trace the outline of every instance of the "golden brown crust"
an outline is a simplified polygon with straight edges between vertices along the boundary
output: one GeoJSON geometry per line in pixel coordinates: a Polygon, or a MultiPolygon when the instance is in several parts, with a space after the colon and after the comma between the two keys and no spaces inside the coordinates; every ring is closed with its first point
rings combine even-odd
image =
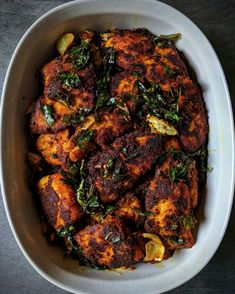
{"type": "Polygon", "coordinates": [[[141,203],[139,199],[134,195],[134,193],[129,192],[117,202],[115,211],[115,215],[119,217],[121,219],[127,224],[137,227],[144,221],[144,217],[143,215],[141,203]]]}
{"type": "Polygon", "coordinates": [[[146,218],[145,225],[145,231],[157,234],[162,237],[165,242],[170,249],[189,248],[193,246],[195,241],[190,228],[194,226],[194,218],[192,213],[197,204],[198,196],[198,179],[195,167],[195,161],[190,161],[187,174],[187,182],[181,180],[177,180],[173,182],[169,176],[170,169],[178,166],[180,162],[172,159],[169,154],[166,159],[162,164],[161,167],[156,169],[155,177],[149,186],[145,200],[146,210],[154,214],[146,218]]]}
{"type": "Polygon", "coordinates": [[[74,237],[76,241],[82,250],[84,255],[92,264],[101,266],[107,268],[112,268],[127,267],[131,266],[136,262],[143,258],[143,253],[140,248],[136,246],[127,227],[117,218],[109,216],[100,224],[92,225],[87,227],[75,235],[74,237]]]}
{"type": "Polygon", "coordinates": [[[75,193],[72,187],[68,184],[63,183],[63,176],[59,173],[51,175],[41,178],[37,185],[39,195],[43,210],[50,224],[57,230],[58,230],[68,225],[76,223],[82,216],[84,214],[76,201],[75,197],[75,193]]]}
{"type": "Polygon", "coordinates": [[[114,141],[113,146],[115,150],[111,149],[102,152],[91,158],[88,164],[90,178],[92,183],[99,192],[99,196],[102,202],[107,203],[115,201],[126,191],[132,187],[139,177],[144,175],[152,166],[156,157],[160,154],[161,150],[162,137],[154,134],[139,132],[135,132],[122,136],[114,141]],[[112,167],[109,171],[107,166],[109,162],[112,162],[112,167]],[[123,153],[123,148],[125,148],[125,153],[123,153]]]}

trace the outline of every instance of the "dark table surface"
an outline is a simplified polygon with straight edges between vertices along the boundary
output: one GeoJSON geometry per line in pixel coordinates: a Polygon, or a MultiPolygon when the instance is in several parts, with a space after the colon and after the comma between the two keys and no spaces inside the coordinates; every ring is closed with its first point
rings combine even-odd
{"type": "MultiPolygon", "coordinates": [[[[176,8],[187,16],[205,33],[218,55],[224,69],[230,91],[233,107],[235,107],[235,0],[164,0],[164,2],[176,8]]],[[[56,287],[48,282],[37,273],[27,261],[18,247],[10,229],[3,206],[2,198],[0,196],[0,293],[54,293],[58,294],[67,292],[56,287]]],[[[16,45],[28,27],[38,18],[50,9],[69,1],[57,0],[0,0],[0,89],[2,89],[3,82],[9,61],[16,45]]],[[[223,240],[217,252],[207,266],[195,277],[185,284],[169,292],[173,294],[195,293],[199,294],[220,293],[235,293],[235,209],[233,209],[228,227],[223,240]]]]}

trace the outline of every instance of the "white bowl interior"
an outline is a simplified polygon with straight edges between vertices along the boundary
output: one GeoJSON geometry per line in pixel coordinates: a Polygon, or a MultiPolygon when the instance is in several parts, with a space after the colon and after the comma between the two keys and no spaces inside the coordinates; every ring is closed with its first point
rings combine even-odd
{"type": "Polygon", "coordinates": [[[214,253],[220,242],[227,224],[232,201],[233,157],[233,133],[231,107],[228,93],[222,70],[213,50],[204,35],[186,18],[175,10],[161,3],[148,1],[100,1],[76,2],[64,5],[63,9],[59,8],[37,22],[20,43],[10,66],[4,92],[2,139],[3,186],[6,196],[5,203],[9,219],[18,242],[26,256],[39,272],[51,281],[68,290],[75,292],[79,290],[84,292],[107,293],[113,290],[117,293],[156,293],[168,290],[186,281],[198,272],[209,260],[214,253]],[[113,27],[124,28],[146,27],[155,35],[182,32],[183,39],[177,42],[177,47],[184,53],[197,76],[198,81],[202,88],[209,116],[210,131],[209,136],[209,165],[215,169],[209,174],[206,189],[206,195],[202,210],[196,245],[191,249],[179,251],[169,260],[159,265],[142,264],[138,265],[136,270],[123,273],[89,270],[85,271],[78,266],[77,261],[69,258],[63,259],[62,250],[49,245],[41,234],[38,211],[31,193],[27,187],[27,180],[25,160],[27,149],[24,114],[31,101],[39,95],[38,80],[34,77],[42,65],[55,56],[55,43],[58,37],[65,32],[75,32],[87,29],[99,31],[105,31],[113,27]]]}

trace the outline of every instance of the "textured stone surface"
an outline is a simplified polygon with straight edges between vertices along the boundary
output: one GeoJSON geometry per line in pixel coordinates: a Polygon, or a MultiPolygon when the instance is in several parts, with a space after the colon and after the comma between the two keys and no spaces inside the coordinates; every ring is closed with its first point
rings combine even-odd
{"type": "MultiPolygon", "coordinates": [[[[164,2],[174,7],[189,17],[206,35],[212,44],[223,66],[228,83],[233,104],[235,108],[235,52],[234,48],[235,42],[235,0],[230,0],[164,0],[164,2]]],[[[1,226],[0,233],[0,293],[4,294],[22,293],[20,294],[43,293],[68,293],[52,285],[41,277],[30,265],[24,257],[16,243],[9,226],[3,206],[2,200],[0,196],[0,222],[1,226]]],[[[37,18],[50,9],[58,5],[69,1],[55,0],[0,0],[0,89],[2,89],[2,85],[9,61],[15,47],[25,31],[37,18]]],[[[174,290],[169,292],[173,294],[201,294],[234,293],[235,283],[235,210],[233,209],[229,225],[224,238],[216,254],[209,263],[198,275],[188,282],[174,290]]]]}

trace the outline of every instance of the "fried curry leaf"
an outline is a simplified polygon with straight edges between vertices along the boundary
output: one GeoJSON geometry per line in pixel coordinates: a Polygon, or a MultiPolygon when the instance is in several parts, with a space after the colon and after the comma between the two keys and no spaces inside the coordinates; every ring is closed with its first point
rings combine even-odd
{"type": "Polygon", "coordinates": [[[80,78],[76,73],[64,72],[65,73],[61,73],[59,76],[60,81],[67,86],[71,88],[77,88],[79,87],[81,83],[81,79],[80,78]]]}
{"type": "Polygon", "coordinates": [[[76,192],[77,200],[77,202],[82,206],[80,207],[84,207],[85,203],[85,181],[83,178],[80,183],[76,192]]]}
{"type": "Polygon", "coordinates": [[[61,103],[67,106],[70,106],[71,104],[70,96],[69,92],[64,89],[63,90],[61,89],[57,92],[56,93],[53,98],[60,102],[61,103]]]}
{"type": "Polygon", "coordinates": [[[197,222],[197,221],[193,214],[189,215],[183,216],[180,217],[180,221],[182,224],[182,225],[187,227],[191,229],[193,229],[195,226],[197,222]]]}
{"type": "Polygon", "coordinates": [[[44,104],[46,105],[41,105],[41,109],[45,117],[46,122],[48,126],[52,126],[55,122],[54,113],[53,115],[53,110],[52,106],[48,105],[44,104]]]}
{"type": "Polygon", "coordinates": [[[175,71],[170,67],[167,65],[163,65],[165,75],[170,78],[174,76],[175,75],[175,71]]]}
{"type": "Polygon", "coordinates": [[[80,69],[84,68],[86,66],[90,59],[91,53],[89,40],[82,40],[81,44],[77,46],[73,46],[69,51],[69,53],[72,57],[72,59],[74,63],[75,68],[80,69]]]}
{"type": "Polygon", "coordinates": [[[62,118],[62,121],[67,124],[75,127],[85,120],[86,116],[91,112],[91,108],[80,108],[78,111],[71,114],[64,115],[62,118]]]}
{"type": "Polygon", "coordinates": [[[168,174],[169,178],[172,183],[178,181],[186,181],[187,179],[187,175],[191,162],[191,160],[186,160],[184,161],[179,163],[175,166],[170,167],[168,174]]]}
{"type": "Polygon", "coordinates": [[[92,139],[93,134],[93,130],[90,130],[89,129],[82,131],[82,132],[79,136],[74,139],[74,141],[75,145],[79,147],[82,151],[85,151],[87,147],[87,143],[91,141],[92,139]]]}
{"type": "Polygon", "coordinates": [[[116,105],[116,101],[114,97],[110,97],[110,89],[109,89],[111,78],[111,72],[114,66],[115,62],[115,49],[113,48],[104,48],[103,61],[103,74],[102,76],[97,83],[97,87],[96,96],[97,94],[96,110],[106,107],[105,108],[111,109],[116,105]]]}
{"type": "Polygon", "coordinates": [[[178,104],[177,101],[168,104],[160,92],[158,85],[154,84],[149,88],[147,89],[143,83],[138,80],[137,79],[136,83],[138,87],[141,94],[137,96],[137,101],[138,99],[139,106],[143,106],[146,107],[149,113],[156,116],[157,117],[163,119],[165,119],[173,123],[177,123],[178,122],[182,119],[179,114],[178,104]]]}
{"type": "Polygon", "coordinates": [[[113,170],[114,162],[112,158],[109,158],[107,162],[104,167],[104,170],[103,177],[106,178],[111,174],[113,170]]]}

